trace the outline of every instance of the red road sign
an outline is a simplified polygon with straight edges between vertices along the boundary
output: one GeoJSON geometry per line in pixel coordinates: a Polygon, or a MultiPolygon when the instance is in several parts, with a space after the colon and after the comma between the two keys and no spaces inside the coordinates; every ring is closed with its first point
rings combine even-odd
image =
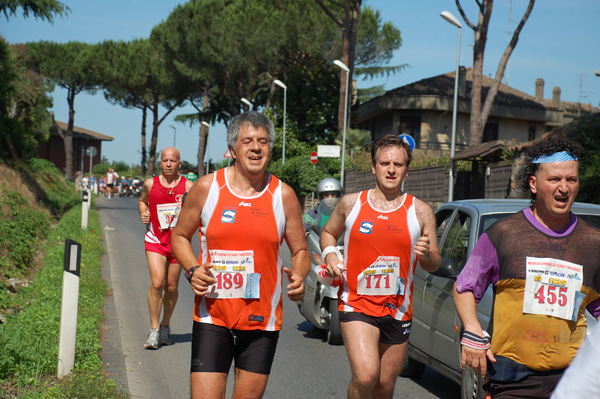
{"type": "Polygon", "coordinates": [[[310,160],[313,164],[314,165],[316,165],[318,159],[318,155],[316,151],[314,151],[311,153],[310,160]]]}
{"type": "Polygon", "coordinates": [[[224,158],[233,158],[229,149],[228,148],[224,155],[224,158]]]}

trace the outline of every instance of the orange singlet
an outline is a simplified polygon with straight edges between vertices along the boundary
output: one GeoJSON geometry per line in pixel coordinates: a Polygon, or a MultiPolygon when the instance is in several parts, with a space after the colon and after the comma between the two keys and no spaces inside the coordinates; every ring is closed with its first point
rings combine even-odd
{"type": "Polygon", "coordinates": [[[346,233],[344,240],[344,263],[347,269],[344,273],[344,283],[340,287],[338,295],[340,299],[337,310],[347,312],[360,312],[374,317],[391,316],[398,320],[412,320],[412,295],[414,271],[418,260],[412,249],[421,235],[421,229],[416,215],[413,196],[406,194],[403,203],[396,209],[384,212],[375,210],[368,199],[370,190],[361,192],[353,208],[345,221],[346,233]]]}
{"type": "Polygon", "coordinates": [[[252,197],[242,197],[233,193],[227,182],[227,167],[216,172],[201,215],[199,264],[210,262],[215,266],[210,270],[218,282],[210,287],[210,294],[204,297],[196,296],[194,310],[194,321],[213,324],[233,329],[276,331],[281,329],[283,312],[282,297],[283,266],[279,251],[283,240],[286,224],[282,201],[281,181],[271,174],[267,186],[259,195],[252,197]]]}

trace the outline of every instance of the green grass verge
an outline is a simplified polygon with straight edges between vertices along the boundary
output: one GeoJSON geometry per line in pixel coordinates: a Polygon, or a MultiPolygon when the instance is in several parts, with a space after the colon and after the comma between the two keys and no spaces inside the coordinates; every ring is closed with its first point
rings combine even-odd
{"type": "Polygon", "coordinates": [[[99,342],[100,325],[103,318],[103,306],[107,292],[107,283],[102,279],[100,258],[103,253],[102,234],[98,215],[94,207],[90,210],[87,230],[81,230],[81,205],[77,205],[66,212],[41,249],[43,257],[41,270],[30,285],[21,289],[13,300],[21,305],[21,311],[7,317],[6,321],[0,325],[0,397],[39,398],[127,398],[112,381],[102,374],[102,363],[100,357],[101,346],[99,342]],[[60,380],[56,378],[61,309],[64,250],[66,237],[82,244],[75,366],[72,374],[60,380]]]}

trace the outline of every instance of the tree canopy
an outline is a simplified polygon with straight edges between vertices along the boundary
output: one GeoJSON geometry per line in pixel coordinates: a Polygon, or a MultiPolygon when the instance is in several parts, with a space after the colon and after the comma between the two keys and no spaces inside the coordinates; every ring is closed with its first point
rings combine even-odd
{"type": "Polygon", "coordinates": [[[25,61],[25,54],[23,46],[9,46],[0,36],[0,65],[2,65],[2,72],[0,76],[0,159],[16,161],[25,160],[35,156],[38,141],[47,141],[52,121],[51,116],[47,109],[53,104],[47,93],[51,87],[38,75],[27,69],[25,61]]]}
{"type": "Polygon", "coordinates": [[[53,22],[55,15],[64,16],[70,12],[70,8],[58,1],[54,0],[0,0],[0,13],[3,13],[7,19],[11,16],[16,16],[18,8],[22,8],[23,16],[26,18],[30,16],[51,22],[53,22]]]}
{"type": "Polygon", "coordinates": [[[64,143],[65,151],[66,178],[74,181],[73,150],[73,129],[75,118],[75,99],[78,94],[84,91],[94,93],[97,87],[99,76],[93,45],[80,42],[70,42],[63,44],[53,42],[41,41],[27,44],[27,48],[31,67],[51,82],[66,90],[67,90],[67,101],[69,110],[68,127],[65,132],[56,125],[54,126],[64,143]]]}

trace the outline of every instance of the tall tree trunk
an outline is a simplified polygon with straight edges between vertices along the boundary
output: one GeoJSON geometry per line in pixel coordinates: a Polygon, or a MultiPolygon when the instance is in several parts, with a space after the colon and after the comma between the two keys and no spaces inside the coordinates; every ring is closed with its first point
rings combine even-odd
{"type": "Polygon", "coordinates": [[[343,33],[343,51],[342,62],[349,68],[349,73],[342,71],[340,78],[340,92],[338,112],[338,126],[339,132],[338,136],[341,140],[344,127],[344,115],[346,110],[346,128],[349,128],[350,124],[351,97],[350,94],[346,97],[346,92],[351,90],[351,84],[353,79],[353,75],[357,34],[359,12],[362,0],[346,0],[344,10],[343,33]],[[346,108],[346,98],[348,103],[346,108]],[[345,86],[347,81],[348,87],[345,86]]]}
{"type": "Polygon", "coordinates": [[[483,129],[485,125],[480,124],[482,93],[482,82],[484,55],[487,38],[489,20],[493,6],[493,0],[484,0],[483,3],[484,10],[479,13],[477,29],[475,29],[474,39],[473,60],[473,80],[471,93],[470,138],[469,144],[474,145],[482,142],[483,129]]]}
{"type": "Polygon", "coordinates": [[[479,9],[477,25],[473,25],[467,17],[460,3],[460,0],[455,0],[458,9],[463,19],[474,32],[473,67],[473,78],[471,94],[470,135],[469,144],[473,145],[481,143],[483,139],[483,133],[502,79],[508,61],[518,41],[521,30],[529,18],[536,0],[529,0],[529,4],[501,58],[492,84],[486,96],[484,103],[482,108],[482,86],[484,55],[488,34],[489,23],[491,18],[494,0],[476,0],[477,8],[479,9]]]}
{"type": "Polygon", "coordinates": [[[68,89],[67,99],[69,108],[69,115],[67,131],[64,134],[63,138],[65,154],[65,175],[67,180],[74,181],[74,168],[73,164],[74,160],[73,147],[73,136],[74,118],[75,114],[74,105],[75,93],[74,89],[68,89]]]}
{"type": "Polygon", "coordinates": [[[141,138],[141,167],[142,175],[146,177],[147,167],[147,161],[146,138],[146,127],[147,107],[143,105],[142,112],[141,138]]]}
{"type": "Polygon", "coordinates": [[[156,98],[151,108],[153,119],[153,129],[151,139],[150,151],[148,165],[148,175],[153,176],[155,172],[156,155],[157,145],[158,130],[160,122],[159,121],[159,102],[156,98]]]}
{"type": "MultiPolygon", "coordinates": [[[[348,79],[345,71],[341,71],[340,82],[340,91],[338,113],[338,127],[339,131],[338,138],[341,139],[344,126],[344,115],[346,95],[346,90],[351,90],[351,85],[354,67],[356,40],[359,14],[362,2],[362,0],[344,0],[343,20],[341,22],[336,16],[337,12],[332,12],[323,2],[323,0],[315,0],[324,11],[336,24],[342,28],[343,51],[342,62],[349,68],[348,79]],[[348,87],[346,87],[346,81],[348,81],[348,87]]],[[[346,121],[346,125],[349,126],[350,122],[350,105],[351,97],[349,94],[346,121]]],[[[331,2],[336,7],[340,4],[331,2]]]]}
{"type": "MultiPolygon", "coordinates": [[[[198,176],[203,176],[205,173],[205,168],[203,167],[204,159],[206,152],[207,145],[209,132],[209,128],[202,123],[203,122],[202,117],[200,117],[199,138],[199,142],[197,158],[197,172],[198,176]]],[[[207,109],[209,105],[208,84],[204,85],[204,91],[202,108],[203,110],[207,109]]],[[[206,161],[209,162],[209,160],[206,161]]]]}
{"type": "Polygon", "coordinates": [[[155,94],[152,103],[149,103],[148,106],[152,112],[153,120],[153,129],[152,133],[150,151],[148,163],[148,175],[152,175],[158,171],[155,171],[155,167],[157,151],[157,146],[158,130],[160,125],[167,117],[173,110],[180,106],[183,101],[179,101],[172,105],[162,117],[159,116],[160,96],[159,94],[155,94]]]}

